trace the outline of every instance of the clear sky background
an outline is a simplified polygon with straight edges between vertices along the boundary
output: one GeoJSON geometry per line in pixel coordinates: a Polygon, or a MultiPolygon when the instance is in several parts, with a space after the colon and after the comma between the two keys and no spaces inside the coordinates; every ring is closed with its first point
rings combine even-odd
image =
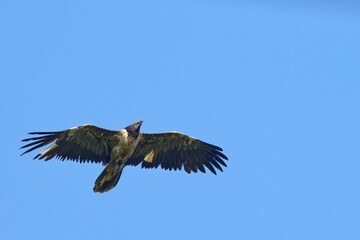
{"type": "Polygon", "coordinates": [[[0,64],[1,148],[0,239],[271,239],[275,240],[304,239],[360,239],[360,5],[353,1],[295,1],[291,4],[280,1],[219,1],[191,0],[174,1],[156,0],[88,1],[0,1],[0,64]],[[105,194],[93,194],[93,185],[104,166],[52,160],[48,162],[32,160],[36,153],[20,156],[20,140],[27,137],[26,132],[61,130],[88,123],[111,129],[120,129],[140,119],[144,120],[142,132],[180,131],[221,147],[229,158],[228,167],[218,175],[142,169],[138,167],[126,167],[117,187],[105,194]]]}

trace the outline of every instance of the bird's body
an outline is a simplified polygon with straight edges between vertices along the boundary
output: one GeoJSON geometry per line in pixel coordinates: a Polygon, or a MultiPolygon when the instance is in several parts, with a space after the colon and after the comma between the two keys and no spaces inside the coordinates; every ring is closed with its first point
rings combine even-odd
{"type": "Polygon", "coordinates": [[[221,153],[222,149],[218,147],[186,135],[176,132],[172,132],[148,134],[140,132],[141,120],[119,131],[114,131],[101,128],[88,124],[62,131],[56,132],[34,132],[29,134],[39,134],[43,136],[25,139],[22,141],[34,141],[22,147],[23,148],[32,147],[23,153],[24,154],[51,143],[55,141],[53,144],[34,157],[34,159],[43,159],[46,161],[54,157],[64,160],[66,159],[76,161],[101,163],[107,166],[95,181],[94,192],[105,192],[115,187],[121,175],[123,168],[127,165],[137,165],[141,163],[143,168],[157,168],[160,164],[163,169],[175,170],[180,169],[184,166],[185,171],[189,173],[198,171],[205,172],[204,165],[212,172],[216,174],[214,167],[221,171],[222,169],[220,165],[227,166],[223,160],[228,158],[221,153]]]}

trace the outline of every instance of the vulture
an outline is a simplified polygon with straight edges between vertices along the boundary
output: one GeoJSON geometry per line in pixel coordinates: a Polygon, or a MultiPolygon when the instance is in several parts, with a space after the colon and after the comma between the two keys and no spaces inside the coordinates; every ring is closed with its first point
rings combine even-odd
{"type": "Polygon", "coordinates": [[[30,132],[30,134],[39,136],[23,139],[24,142],[31,142],[20,148],[29,148],[22,155],[49,144],[52,144],[33,158],[47,161],[55,157],[62,161],[66,160],[70,160],[82,163],[84,162],[101,163],[106,166],[95,182],[94,192],[106,192],[115,187],[118,182],[124,167],[128,165],[135,166],[141,164],[142,168],[156,168],[160,166],[166,170],[181,170],[182,168],[188,173],[200,171],[205,173],[205,167],[216,175],[216,169],[223,171],[221,165],[225,167],[227,166],[224,160],[229,160],[222,152],[222,148],[178,132],[150,133],[143,133],[139,131],[143,121],[141,120],[130,125],[123,129],[118,131],[105,129],[89,124],[87,124],[61,131],[51,132],[30,132]]]}

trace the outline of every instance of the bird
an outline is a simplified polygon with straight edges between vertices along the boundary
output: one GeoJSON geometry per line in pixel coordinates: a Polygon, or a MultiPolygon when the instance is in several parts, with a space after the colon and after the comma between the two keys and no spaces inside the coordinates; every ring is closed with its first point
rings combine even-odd
{"type": "Polygon", "coordinates": [[[205,173],[205,167],[216,175],[215,168],[222,172],[223,170],[221,166],[227,167],[225,160],[229,160],[222,152],[222,148],[202,141],[193,137],[175,131],[159,133],[144,133],[140,132],[140,127],[144,121],[140,120],[120,130],[110,130],[98,127],[91,124],[86,124],[61,131],[47,132],[30,132],[28,134],[41,136],[26,138],[21,141],[29,143],[21,147],[21,149],[28,148],[21,156],[34,150],[50,144],[52,144],[34,157],[36,159],[47,161],[55,157],[61,161],[70,160],[82,163],[86,162],[99,163],[106,166],[96,180],[93,188],[94,192],[104,193],[115,187],[119,180],[125,166],[138,166],[141,162],[141,167],[147,169],[160,167],[166,170],[181,170],[182,168],[188,173],[199,171],[205,173]]]}

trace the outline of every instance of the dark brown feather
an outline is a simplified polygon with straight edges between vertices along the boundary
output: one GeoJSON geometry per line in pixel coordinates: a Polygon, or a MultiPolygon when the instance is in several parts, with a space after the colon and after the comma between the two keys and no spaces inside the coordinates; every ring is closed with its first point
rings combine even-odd
{"type": "Polygon", "coordinates": [[[113,131],[97,127],[93,125],[88,124],[58,132],[33,132],[28,134],[40,134],[45,136],[43,136],[28,138],[21,141],[34,141],[20,148],[25,148],[32,147],[25,151],[22,155],[49,144],[50,143],[55,142],[39,154],[34,157],[34,159],[43,159],[47,161],[55,157],[63,161],[66,159],[79,162],[93,162],[107,164],[110,160],[111,147],[115,144],[116,138],[113,136],[119,132],[113,131]]]}
{"type": "Polygon", "coordinates": [[[133,154],[128,160],[126,164],[135,166],[141,163],[143,168],[156,168],[160,165],[164,170],[179,170],[183,167],[186,172],[190,173],[200,171],[205,173],[205,165],[212,173],[216,174],[214,167],[221,171],[222,171],[220,164],[226,167],[224,160],[229,160],[222,152],[221,154],[222,149],[216,146],[177,132],[166,132],[168,133],[147,134],[143,133],[140,137],[140,141],[135,149],[133,154]],[[149,163],[149,159],[145,160],[147,156],[150,158],[152,150],[154,152],[152,160],[149,163]]]}

